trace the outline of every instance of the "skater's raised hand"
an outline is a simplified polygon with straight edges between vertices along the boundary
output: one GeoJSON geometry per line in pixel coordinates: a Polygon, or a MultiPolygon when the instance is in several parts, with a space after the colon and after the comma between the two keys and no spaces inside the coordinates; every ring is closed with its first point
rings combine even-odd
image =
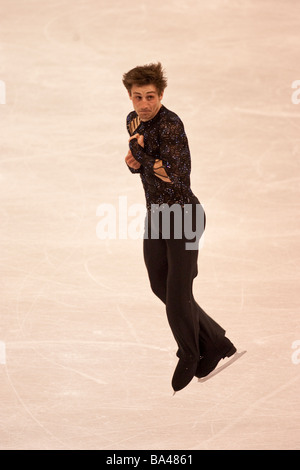
{"type": "Polygon", "coordinates": [[[144,147],[144,136],[140,134],[137,133],[135,134],[134,135],[130,137],[129,141],[136,138],[138,143],[141,147],[144,147]]]}

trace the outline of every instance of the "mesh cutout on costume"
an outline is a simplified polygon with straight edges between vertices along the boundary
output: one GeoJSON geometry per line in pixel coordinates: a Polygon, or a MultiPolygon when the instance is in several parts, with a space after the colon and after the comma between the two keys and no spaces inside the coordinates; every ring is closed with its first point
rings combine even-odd
{"type": "Polygon", "coordinates": [[[141,122],[139,116],[138,116],[134,118],[129,122],[128,121],[127,128],[130,135],[131,136],[132,136],[139,126],[141,122]]]}

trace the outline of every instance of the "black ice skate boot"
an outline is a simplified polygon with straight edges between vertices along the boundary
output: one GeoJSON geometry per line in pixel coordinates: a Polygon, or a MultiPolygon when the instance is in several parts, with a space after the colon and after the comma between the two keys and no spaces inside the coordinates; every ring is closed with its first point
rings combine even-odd
{"type": "Polygon", "coordinates": [[[222,349],[218,348],[212,348],[206,351],[203,351],[203,356],[198,363],[196,371],[195,376],[199,378],[205,377],[211,373],[216,367],[221,359],[228,357],[228,358],[235,354],[237,350],[233,344],[225,337],[225,343],[222,349]]]}
{"type": "Polygon", "coordinates": [[[172,380],[172,385],[174,392],[176,392],[182,389],[188,385],[195,375],[198,363],[195,361],[189,360],[179,359],[178,363],[174,372],[172,380]]]}

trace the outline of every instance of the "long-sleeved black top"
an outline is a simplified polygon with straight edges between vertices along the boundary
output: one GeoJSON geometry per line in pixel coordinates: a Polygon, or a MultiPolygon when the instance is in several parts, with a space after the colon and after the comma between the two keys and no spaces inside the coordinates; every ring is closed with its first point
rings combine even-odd
{"type": "Polygon", "coordinates": [[[137,170],[128,167],[132,173],[139,173],[141,178],[145,193],[147,209],[151,210],[151,204],[166,204],[171,205],[176,204],[185,205],[199,202],[190,187],[191,160],[188,142],[182,121],[177,115],[162,105],[160,109],[153,119],[145,122],[140,121],[136,112],[132,111],[127,117],[127,128],[130,136],[137,133],[144,136],[144,148],[138,144],[137,139],[133,139],[128,143],[133,156],[142,166],[137,170]],[[162,166],[165,170],[171,182],[164,181],[156,175],[153,167],[155,160],[161,160],[162,166]]]}

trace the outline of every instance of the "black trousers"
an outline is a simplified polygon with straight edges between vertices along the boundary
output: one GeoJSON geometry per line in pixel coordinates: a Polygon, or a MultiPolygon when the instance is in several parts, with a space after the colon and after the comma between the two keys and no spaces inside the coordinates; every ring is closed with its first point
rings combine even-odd
{"type": "MultiPolygon", "coordinates": [[[[193,294],[193,281],[199,272],[197,267],[200,235],[196,246],[192,249],[187,245],[192,240],[186,236],[191,233],[191,229],[185,231],[184,216],[187,212],[186,207],[181,207],[182,227],[176,232],[176,219],[171,217],[170,228],[170,233],[164,233],[162,226],[162,220],[156,217],[154,222],[153,213],[148,212],[146,220],[146,227],[143,245],[145,264],[148,272],[151,288],[155,295],[165,304],[168,321],[178,347],[177,356],[181,359],[191,361],[199,361],[200,356],[207,351],[213,349],[221,350],[224,343],[225,330],[208,315],[197,303],[193,294]],[[181,237],[177,233],[181,231],[181,237]]],[[[188,208],[191,216],[194,230],[197,224],[196,215],[197,203],[188,208]]],[[[205,215],[202,208],[204,221],[200,222],[203,233],[205,226],[205,215]]]]}

